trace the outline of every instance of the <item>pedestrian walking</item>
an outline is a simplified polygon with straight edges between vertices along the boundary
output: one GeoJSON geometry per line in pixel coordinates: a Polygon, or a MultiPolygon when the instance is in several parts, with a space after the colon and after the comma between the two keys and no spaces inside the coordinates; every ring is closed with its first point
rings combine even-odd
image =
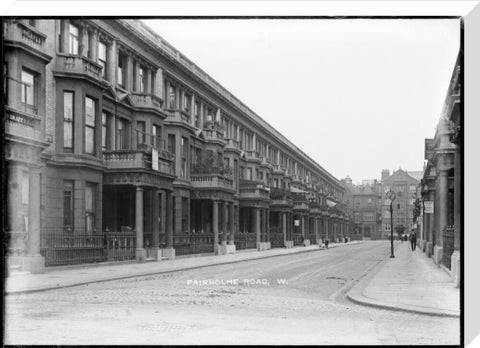
{"type": "Polygon", "coordinates": [[[413,251],[416,249],[416,239],[417,239],[415,231],[412,230],[412,231],[409,238],[410,238],[412,252],[413,251]]]}
{"type": "Polygon", "coordinates": [[[328,249],[329,241],[329,239],[325,239],[325,245],[326,249],[328,249]]]}

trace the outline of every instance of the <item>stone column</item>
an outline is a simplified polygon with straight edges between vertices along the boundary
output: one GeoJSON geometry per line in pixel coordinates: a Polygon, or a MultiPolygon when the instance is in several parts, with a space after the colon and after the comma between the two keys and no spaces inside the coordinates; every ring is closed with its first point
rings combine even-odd
{"type": "Polygon", "coordinates": [[[152,245],[154,249],[158,249],[159,247],[159,241],[160,237],[159,232],[160,234],[159,217],[160,204],[159,197],[160,191],[155,189],[152,193],[152,245]]]}
{"type": "Polygon", "coordinates": [[[195,93],[192,93],[191,98],[191,111],[190,124],[195,127],[195,107],[196,97],[195,93]]]}
{"type": "Polygon", "coordinates": [[[161,227],[166,233],[166,248],[162,249],[162,257],[165,257],[172,261],[175,257],[175,250],[173,246],[174,242],[173,235],[174,231],[173,222],[173,196],[172,192],[168,191],[163,191],[162,196],[161,227]]]}
{"type": "Polygon", "coordinates": [[[257,250],[260,250],[261,242],[261,221],[260,208],[256,207],[254,209],[254,225],[256,236],[257,250]]]}
{"type": "Polygon", "coordinates": [[[161,207],[160,216],[160,232],[166,236],[167,230],[166,231],[167,210],[166,206],[167,202],[167,197],[166,199],[167,194],[166,191],[159,191],[160,195],[160,202],[161,207]]]}
{"type": "Polygon", "coordinates": [[[91,34],[91,46],[90,59],[91,59],[96,62],[97,62],[98,58],[98,43],[99,39],[98,34],[98,30],[95,29],[91,34]]]}
{"type": "Polygon", "coordinates": [[[219,202],[214,200],[212,203],[213,205],[213,217],[212,226],[214,238],[213,244],[214,242],[214,251],[217,255],[218,254],[219,234],[219,225],[218,227],[219,221],[219,202]]]}
{"type": "Polygon", "coordinates": [[[282,224],[282,230],[283,234],[284,244],[286,247],[287,235],[287,219],[286,214],[287,213],[283,212],[279,214],[281,214],[282,224]]]}
{"type": "Polygon", "coordinates": [[[179,235],[184,233],[185,231],[182,230],[182,218],[183,212],[182,201],[182,197],[178,195],[177,195],[175,196],[174,197],[174,207],[175,221],[173,230],[175,235],[179,235]]]}
{"type": "Polygon", "coordinates": [[[167,244],[167,248],[173,248],[173,195],[171,192],[167,192],[166,195],[166,230],[167,236],[166,240],[167,244]]]}
{"type": "Polygon", "coordinates": [[[226,202],[222,202],[221,207],[222,205],[222,219],[221,230],[222,228],[221,242],[222,246],[225,246],[227,243],[227,222],[228,208],[226,202]]]}
{"type": "Polygon", "coordinates": [[[438,189],[439,187],[438,195],[439,209],[438,214],[439,224],[439,230],[436,234],[436,242],[438,246],[443,246],[443,237],[444,229],[447,225],[448,203],[447,194],[448,196],[448,172],[442,169],[439,173],[437,180],[438,180],[438,189]]]}
{"type": "Polygon", "coordinates": [[[40,206],[41,202],[40,181],[40,172],[38,168],[31,167],[29,175],[28,216],[28,231],[27,250],[27,254],[24,258],[23,263],[23,270],[32,273],[43,273],[45,262],[44,257],[40,255],[40,230],[41,226],[40,221],[40,206]]]}
{"type": "Polygon", "coordinates": [[[107,80],[114,86],[116,86],[116,80],[117,64],[118,66],[117,59],[117,41],[113,39],[111,43],[108,47],[108,51],[107,74],[107,80]]]}
{"type": "Polygon", "coordinates": [[[268,243],[268,247],[269,249],[271,248],[270,231],[270,215],[269,208],[265,208],[266,229],[266,242],[268,243]]]}
{"type": "Polygon", "coordinates": [[[143,232],[143,188],[139,187],[136,187],[136,201],[135,218],[136,240],[136,260],[139,262],[145,262],[146,258],[146,250],[144,249],[143,242],[144,235],[143,232]]]}
{"type": "Polygon", "coordinates": [[[443,169],[438,170],[437,179],[437,188],[436,195],[437,207],[434,207],[434,209],[438,209],[435,213],[436,223],[436,227],[434,251],[434,261],[438,266],[441,262],[443,257],[443,238],[444,230],[447,225],[448,201],[448,174],[447,170],[443,169]]]}
{"type": "MultiPolygon", "coordinates": [[[[158,68],[155,73],[154,76],[154,94],[158,97],[163,100],[164,99],[164,95],[163,86],[164,86],[163,81],[163,70],[160,68],[158,68]]],[[[163,104],[166,105],[167,99],[166,97],[163,104]]]]}
{"type": "Polygon", "coordinates": [[[199,120],[199,128],[202,129],[204,128],[204,114],[205,110],[204,105],[203,103],[200,103],[200,107],[199,120]]]}
{"type": "Polygon", "coordinates": [[[454,156],[454,189],[454,251],[451,257],[451,262],[450,267],[453,281],[456,287],[459,287],[460,283],[461,270],[460,263],[461,265],[460,244],[460,233],[462,228],[461,205],[463,200],[462,197],[462,176],[463,170],[461,160],[460,146],[457,143],[454,156]]]}
{"type": "Polygon", "coordinates": [[[125,84],[125,88],[128,92],[133,90],[133,62],[132,57],[130,53],[126,53],[126,67],[124,72],[125,76],[124,78],[125,84]]]}
{"type": "Polygon", "coordinates": [[[152,71],[150,68],[146,68],[144,72],[146,76],[145,77],[146,80],[145,85],[145,89],[144,93],[146,94],[150,94],[152,90],[152,71]]]}
{"type": "Polygon", "coordinates": [[[228,244],[230,245],[234,245],[235,223],[234,225],[235,217],[235,212],[234,205],[232,202],[229,207],[229,225],[230,229],[229,242],[228,244]]]}
{"type": "Polygon", "coordinates": [[[70,20],[66,19],[62,19],[61,21],[60,19],[61,40],[60,45],[60,51],[64,53],[68,53],[68,47],[69,43],[68,39],[69,35],[69,30],[70,20]]]}
{"type": "Polygon", "coordinates": [[[79,49],[78,51],[79,55],[90,58],[92,52],[89,52],[90,48],[90,44],[89,40],[90,38],[90,34],[88,31],[86,26],[83,27],[78,29],[80,30],[79,36],[80,34],[79,41],[79,49]]]}

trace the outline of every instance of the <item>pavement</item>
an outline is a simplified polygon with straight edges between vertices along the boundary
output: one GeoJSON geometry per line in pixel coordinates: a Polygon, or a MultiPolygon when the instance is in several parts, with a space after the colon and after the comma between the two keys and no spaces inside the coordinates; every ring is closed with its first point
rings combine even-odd
{"type": "MultiPolygon", "coordinates": [[[[225,264],[305,252],[319,251],[324,248],[317,245],[311,245],[306,247],[300,246],[286,249],[282,248],[266,250],[260,252],[255,249],[239,250],[235,254],[221,255],[213,255],[213,253],[182,256],[177,256],[175,260],[164,260],[157,262],[138,263],[134,261],[124,262],[115,262],[47,268],[45,273],[39,274],[33,274],[22,272],[11,272],[5,283],[5,294],[36,292],[69,287],[98,282],[159,274],[225,264]]],[[[346,243],[330,243],[328,248],[346,247],[363,242],[359,241],[353,241],[346,243]]]]}
{"type": "MultiPolygon", "coordinates": [[[[395,258],[386,258],[362,278],[348,291],[347,296],[350,300],[358,304],[382,308],[439,316],[460,317],[460,291],[454,285],[450,277],[444,269],[438,267],[422,252],[418,248],[412,253],[409,242],[402,243],[395,241],[395,258]]],[[[273,249],[259,252],[251,249],[238,251],[234,254],[222,255],[204,254],[178,257],[174,260],[165,260],[157,262],[138,263],[134,262],[124,263],[107,263],[47,269],[46,273],[38,274],[13,273],[5,280],[5,294],[35,292],[81,285],[98,282],[173,272],[211,266],[306,252],[318,251],[325,248],[316,245],[305,247],[297,247],[286,249],[273,249]]],[[[331,243],[328,248],[346,247],[364,242],[360,241],[352,241],[348,243],[331,243]]]]}
{"type": "Polygon", "coordinates": [[[396,241],[394,258],[387,258],[361,280],[348,292],[347,297],[352,301],[359,304],[376,307],[431,315],[451,317],[460,317],[460,289],[456,288],[449,274],[442,268],[437,267],[430,258],[418,248],[413,252],[408,242],[401,243],[396,241]]]}

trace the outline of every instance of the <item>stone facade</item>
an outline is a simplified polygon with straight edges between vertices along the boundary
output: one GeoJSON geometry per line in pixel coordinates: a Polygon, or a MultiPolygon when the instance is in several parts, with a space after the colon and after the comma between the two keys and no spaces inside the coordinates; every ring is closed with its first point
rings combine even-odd
{"type": "Polygon", "coordinates": [[[419,181],[405,170],[399,169],[390,175],[388,170],[382,171],[382,222],[382,239],[389,239],[392,226],[390,210],[390,201],[387,197],[387,193],[391,190],[397,195],[393,203],[393,233],[395,237],[401,234],[409,234],[415,227],[415,223],[413,219],[413,214],[415,201],[418,197],[417,193],[419,181]]]}
{"type": "Polygon", "coordinates": [[[381,210],[382,206],[381,195],[381,184],[376,179],[370,180],[363,180],[361,184],[357,185],[352,184],[352,180],[348,177],[342,180],[347,188],[346,199],[350,207],[351,215],[351,220],[353,225],[352,230],[352,239],[378,240],[382,238],[381,231],[381,210]]]}

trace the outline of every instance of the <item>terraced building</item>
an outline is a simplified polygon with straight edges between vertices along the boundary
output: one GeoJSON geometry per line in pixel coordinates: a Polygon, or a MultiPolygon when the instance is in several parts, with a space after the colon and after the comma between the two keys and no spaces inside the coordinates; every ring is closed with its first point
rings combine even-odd
{"type": "Polygon", "coordinates": [[[4,21],[5,121],[5,164],[8,170],[7,215],[5,230],[9,239],[10,265],[33,272],[40,272],[47,266],[134,259],[140,261],[170,259],[180,254],[213,252],[221,255],[245,248],[265,249],[317,243],[326,238],[341,238],[349,233],[347,208],[343,201],[344,189],[341,182],[308,156],[170,44],[138,20],[57,19],[15,19],[4,21]]]}

